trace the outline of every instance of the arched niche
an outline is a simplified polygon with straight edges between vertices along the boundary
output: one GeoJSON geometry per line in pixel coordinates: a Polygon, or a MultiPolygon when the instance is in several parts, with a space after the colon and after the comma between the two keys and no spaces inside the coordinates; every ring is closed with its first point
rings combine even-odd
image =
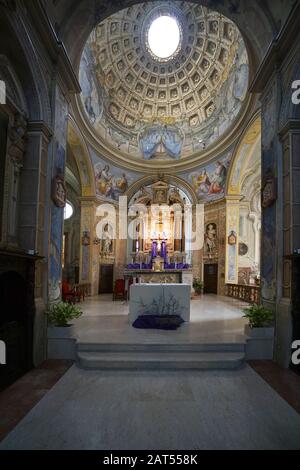
{"type": "Polygon", "coordinates": [[[16,16],[4,8],[0,18],[0,41],[1,45],[0,68],[0,79],[7,83],[8,96],[8,100],[16,104],[20,104],[16,95],[20,96],[20,89],[22,88],[23,97],[22,104],[22,112],[26,112],[27,119],[31,121],[44,121],[49,127],[51,123],[51,111],[50,102],[47,85],[39,65],[39,60],[26,32],[22,22],[16,16]]]}
{"type": "Polygon", "coordinates": [[[245,130],[235,151],[229,172],[226,191],[226,269],[225,276],[227,284],[253,284],[259,280],[260,276],[260,248],[261,226],[261,209],[260,205],[261,183],[261,118],[259,113],[250,123],[245,130]]]}
{"type": "Polygon", "coordinates": [[[227,196],[240,196],[242,184],[245,176],[245,171],[254,156],[255,159],[255,152],[260,145],[261,135],[261,119],[260,114],[254,118],[245,130],[240,140],[234,153],[228,175],[226,193],[227,196]]]}

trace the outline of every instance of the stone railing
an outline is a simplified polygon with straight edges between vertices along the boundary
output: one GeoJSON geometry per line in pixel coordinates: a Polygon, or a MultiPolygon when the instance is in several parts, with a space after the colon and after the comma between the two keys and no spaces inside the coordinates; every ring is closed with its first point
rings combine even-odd
{"type": "Polygon", "coordinates": [[[225,289],[225,295],[227,296],[253,304],[259,304],[260,302],[260,287],[258,286],[243,285],[233,284],[226,284],[225,289]]]}

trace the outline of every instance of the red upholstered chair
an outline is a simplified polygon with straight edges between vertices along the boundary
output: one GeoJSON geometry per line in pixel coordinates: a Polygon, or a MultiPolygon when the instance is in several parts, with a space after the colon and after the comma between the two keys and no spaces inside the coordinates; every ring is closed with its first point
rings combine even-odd
{"type": "Polygon", "coordinates": [[[62,284],[62,300],[65,302],[73,303],[74,304],[77,302],[81,302],[81,300],[84,300],[85,296],[82,290],[76,287],[72,287],[67,281],[63,281],[62,284]]]}
{"type": "Polygon", "coordinates": [[[72,290],[71,286],[67,281],[63,281],[62,284],[62,300],[65,302],[73,303],[73,305],[76,301],[76,293],[72,290]]]}
{"type": "Polygon", "coordinates": [[[123,279],[119,279],[115,281],[115,286],[113,294],[113,301],[120,300],[126,300],[127,293],[125,287],[125,280],[123,279]]]}

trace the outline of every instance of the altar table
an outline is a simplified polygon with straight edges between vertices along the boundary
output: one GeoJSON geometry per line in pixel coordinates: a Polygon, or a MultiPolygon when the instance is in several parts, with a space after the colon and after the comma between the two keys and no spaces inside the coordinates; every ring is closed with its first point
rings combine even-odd
{"type": "Polygon", "coordinates": [[[135,284],[130,287],[129,320],[131,324],[141,315],[179,315],[184,321],[189,322],[190,318],[191,286],[187,284],[135,284]]]}

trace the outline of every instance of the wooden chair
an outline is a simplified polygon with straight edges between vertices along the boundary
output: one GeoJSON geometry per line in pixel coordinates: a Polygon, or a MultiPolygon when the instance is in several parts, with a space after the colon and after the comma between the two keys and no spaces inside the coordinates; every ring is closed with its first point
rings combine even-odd
{"type": "Polygon", "coordinates": [[[125,280],[123,279],[118,279],[117,281],[116,279],[113,295],[113,301],[120,300],[126,300],[127,294],[125,287],[125,280]]]}

